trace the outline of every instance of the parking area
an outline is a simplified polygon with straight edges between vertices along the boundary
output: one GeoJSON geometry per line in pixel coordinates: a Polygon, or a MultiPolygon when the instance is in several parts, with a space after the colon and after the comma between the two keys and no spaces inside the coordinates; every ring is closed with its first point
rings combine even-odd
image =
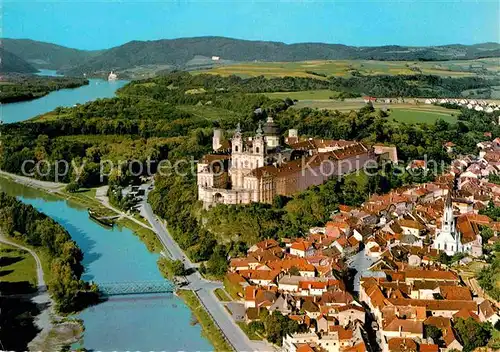
{"type": "Polygon", "coordinates": [[[226,304],[226,306],[230,311],[232,314],[232,318],[237,322],[241,322],[245,320],[245,308],[243,303],[234,302],[230,302],[226,304]]]}

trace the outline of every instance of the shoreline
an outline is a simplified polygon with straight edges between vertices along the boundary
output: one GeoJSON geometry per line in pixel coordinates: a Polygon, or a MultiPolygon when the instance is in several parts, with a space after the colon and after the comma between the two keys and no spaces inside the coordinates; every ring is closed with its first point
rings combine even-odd
{"type": "Polygon", "coordinates": [[[14,97],[5,99],[5,98],[1,101],[0,102],[1,104],[6,105],[11,104],[24,103],[40,99],[47,96],[52,93],[62,90],[71,89],[75,89],[90,85],[90,80],[89,82],[87,78],[87,82],[83,84],[69,87],[63,87],[51,90],[45,91],[39,95],[33,96],[35,95],[27,96],[28,95],[14,97]]]}

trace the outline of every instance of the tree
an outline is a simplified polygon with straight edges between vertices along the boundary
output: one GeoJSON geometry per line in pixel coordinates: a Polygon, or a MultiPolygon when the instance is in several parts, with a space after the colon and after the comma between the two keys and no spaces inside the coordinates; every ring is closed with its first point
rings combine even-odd
{"type": "Polygon", "coordinates": [[[289,270],[288,273],[291,275],[296,276],[300,276],[300,272],[298,268],[296,266],[292,266],[289,270]]]}
{"type": "Polygon", "coordinates": [[[492,328],[490,323],[480,323],[471,318],[469,318],[466,320],[459,318],[455,324],[455,328],[462,342],[464,347],[463,351],[467,352],[472,351],[476,348],[486,346],[491,336],[491,328],[492,328]]]}
{"type": "Polygon", "coordinates": [[[435,344],[436,344],[442,336],[442,332],[440,329],[433,325],[425,325],[425,337],[431,337],[435,344]]]}
{"type": "Polygon", "coordinates": [[[216,277],[222,277],[226,274],[228,266],[226,248],[224,245],[217,245],[214,250],[214,251],[207,262],[207,271],[216,277]]]}
{"type": "Polygon", "coordinates": [[[79,186],[78,183],[74,182],[70,182],[65,188],[65,190],[69,193],[74,193],[78,191],[79,190],[79,186]]]}

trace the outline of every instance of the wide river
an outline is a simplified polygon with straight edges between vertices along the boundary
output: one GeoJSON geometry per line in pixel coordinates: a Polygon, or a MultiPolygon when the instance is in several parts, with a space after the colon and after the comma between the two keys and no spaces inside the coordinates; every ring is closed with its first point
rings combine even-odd
{"type": "MultiPolygon", "coordinates": [[[[76,104],[82,104],[100,98],[105,98],[114,97],[116,90],[127,84],[127,81],[121,80],[113,81],[109,82],[104,80],[96,79],[89,79],[89,84],[75,89],[63,89],[52,92],[41,98],[33,100],[15,103],[3,104],[0,105],[0,113],[4,123],[8,123],[22,121],[53,110],[59,106],[70,107],[76,104]]],[[[56,76],[55,71],[49,70],[42,70],[38,75],[56,76]]]]}
{"type": "MultiPolygon", "coordinates": [[[[78,317],[83,319],[85,328],[83,346],[88,349],[99,351],[131,350],[136,351],[203,351],[214,350],[209,342],[201,336],[201,327],[191,325],[191,312],[183,301],[172,295],[130,295],[128,296],[117,296],[105,302],[81,312],[78,317]]],[[[76,204],[33,189],[0,178],[0,190],[18,198],[26,204],[30,204],[54,219],[67,229],[84,253],[85,272],[82,279],[98,283],[155,281],[163,280],[156,263],[158,255],[150,253],[142,242],[127,228],[105,228],[89,219],[86,210],[76,204]]],[[[23,120],[45,111],[48,104],[42,100],[53,99],[51,95],[61,96],[62,91],[49,94],[43,98],[24,103],[9,104],[3,107],[9,111],[11,119],[23,120]],[[27,115],[29,111],[37,111],[32,115],[27,115]]],[[[60,104],[72,105],[76,101],[84,102],[90,97],[103,97],[95,92],[90,95],[88,87],[82,87],[69,91],[64,91],[66,97],[73,96],[60,104]],[[78,97],[79,90],[82,95],[78,97]]],[[[102,81],[92,86],[109,96],[113,96],[115,90],[126,82],[110,82],[102,81]]]]}

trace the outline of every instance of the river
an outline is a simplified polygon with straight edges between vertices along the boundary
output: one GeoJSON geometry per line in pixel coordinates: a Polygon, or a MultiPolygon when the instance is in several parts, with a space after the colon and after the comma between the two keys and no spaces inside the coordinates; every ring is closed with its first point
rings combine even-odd
{"type": "MultiPolygon", "coordinates": [[[[88,349],[105,351],[118,350],[132,350],[207,351],[213,349],[208,341],[201,336],[201,328],[197,325],[191,326],[191,312],[180,299],[172,295],[155,295],[140,295],[118,296],[96,306],[87,309],[78,314],[78,318],[83,318],[85,329],[83,346],[88,349]]],[[[87,281],[104,282],[124,282],[157,281],[163,279],[157,268],[156,261],[159,255],[150,253],[142,242],[129,229],[116,227],[112,229],[105,228],[89,219],[86,210],[74,203],[0,178],[0,190],[18,198],[26,204],[30,204],[54,219],[67,229],[84,253],[84,262],[85,272],[82,278],[87,281]]]]}
{"type": "MultiPolygon", "coordinates": [[[[204,351],[213,350],[211,344],[201,336],[201,329],[199,325],[191,326],[191,311],[180,299],[172,295],[129,295],[112,298],[105,302],[82,311],[77,317],[83,319],[85,328],[83,344],[86,349],[103,351],[120,350],[133,350],[204,351]]],[[[156,263],[159,255],[150,253],[142,242],[129,229],[116,227],[112,229],[105,228],[89,219],[86,210],[79,205],[39,191],[0,178],[0,190],[18,198],[26,204],[30,204],[54,219],[67,229],[84,253],[84,262],[85,272],[82,279],[98,283],[130,281],[134,282],[163,280],[156,263]]],[[[125,81],[108,82],[101,80],[91,80],[91,85],[70,90],[63,90],[51,93],[45,97],[27,102],[3,105],[3,121],[10,122],[24,120],[62,105],[70,106],[78,102],[82,103],[92,99],[113,96],[116,89],[124,85],[125,81]]]]}
{"type": "MultiPolygon", "coordinates": [[[[9,123],[22,121],[53,110],[59,106],[70,107],[76,104],[82,104],[100,98],[107,98],[115,96],[116,90],[124,86],[128,81],[123,80],[109,81],[98,79],[89,79],[89,85],[71,89],[63,89],[52,92],[45,96],[37,99],[22,102],[5,104],[0,104],[0,113],[4,123],[9,123]]],[[[37,75],[53,76],[57,76],[56,72],[51,70],[41,70],[37,75]]]]}

